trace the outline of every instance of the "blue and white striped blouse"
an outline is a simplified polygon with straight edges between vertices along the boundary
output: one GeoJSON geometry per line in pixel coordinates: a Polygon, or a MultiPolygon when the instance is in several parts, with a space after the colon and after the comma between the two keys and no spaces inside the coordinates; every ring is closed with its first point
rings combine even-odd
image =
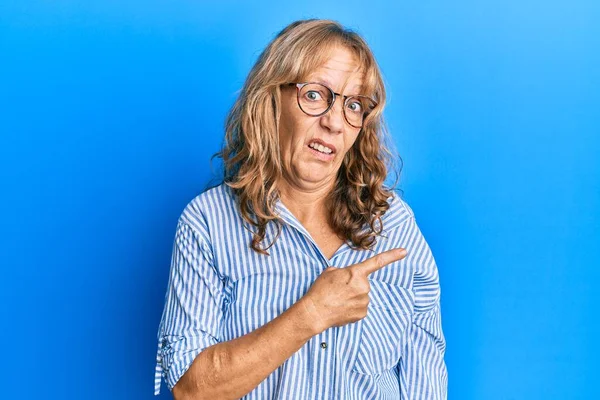
{"type": "MultiPolygon", "coordinates": [[[[199,195],[189,202],[181,214],[176,228],[169,279],[162,318],[159,326],[155,376],[155,395],[159,394],[162,376],[170,390],[188,369],[197,355],[206,347],[247,334],[275,318],[303,296],[323,270],[329,266],[344,267],[360,262],[380,252],[397,247],[407,248],[407,257],[369,275],[371,288],[367,317],[340,327],[332,327],[313,337],[243,399],[337,399],[447,399],[447,372],[444,356],[446,344],[441,325],[440,290],[437,266],[429,247],[416,223],[412,209],[396,194],[389,199],[390,208],[382,218],[384,228],[382,237],[378,237],[374,250],[354,250],[345,242],[329,260],[324,256],[303,226],[280,201],[275,208],[284,222],[280,236],[269,250],[270,256],[257,254],[249,246],[252,234],[238,212],[233,192],[228,186],[222,184],[199,195]]],[[[278,230],[273,224],[268,224],[264,243],[271,243],[278,230]]]]}

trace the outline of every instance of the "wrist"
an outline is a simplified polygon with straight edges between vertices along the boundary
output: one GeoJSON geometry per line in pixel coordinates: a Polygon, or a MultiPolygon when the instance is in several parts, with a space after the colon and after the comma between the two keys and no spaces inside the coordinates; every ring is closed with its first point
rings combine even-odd
{"type": "Polygon", "coordinates": [[[313,301],[308,297],[304,295],[296,304],[298,307],[298,312],[299,316],[298,318],[300,325],[306,329],[311,333],[311,337],[321,333],[327,328],[321,319],[320,314],[319,314],[313,301]]]}

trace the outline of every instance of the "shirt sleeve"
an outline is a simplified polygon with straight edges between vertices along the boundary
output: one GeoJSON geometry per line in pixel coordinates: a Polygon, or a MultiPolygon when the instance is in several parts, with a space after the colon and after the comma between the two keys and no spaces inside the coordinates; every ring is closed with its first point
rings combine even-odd
{"type": "Polygon", "coordinates": [[[447,370],[444,358],[446,343],[442,328],[440,297],[441,293],[437,266],[431,251],[416,222],[413,214],[410,218],[408,226],[410,239],[407,245],[407,262],[414,267],[413,289],[415,297],[415,304],[412,324],[408,327],[406,344],[397,367],[398,376],[401,390],[401,399],[420,400],[447,400],[447,370]]]}
{"type": "Polygon", "coordinates": [[[214,266],[211,250],[201,234],[180,218],[178,222],[172,252],[170,271],[163,312],[158,331],[158,348],[156,358],[155,381],[155,396],[160,393],[161,379],[163,377],[170,391],[189,368],[196,357],[203,349],[219,342],[222,319],[223,283],[214,266]]]}

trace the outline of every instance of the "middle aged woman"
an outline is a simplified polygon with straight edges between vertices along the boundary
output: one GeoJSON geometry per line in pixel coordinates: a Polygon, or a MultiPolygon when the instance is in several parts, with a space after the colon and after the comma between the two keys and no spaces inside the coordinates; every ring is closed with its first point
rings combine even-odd
{"type": "Polygon", "coordinates": [[[382,116],[386,90],[371,50],[359,35],[330,20],[295,21],[280,32],[261,54],[228,118],[223,156],[225,171],[224,182],[196,196],[184,209],[177,224],[170,275],[160,327],[154,392],[158,395],[162,376],[176,399],[444,399],[447,391],[447,373],[444,357],[446,345],[441,325],[440,290],[437,267],[429,247],[417,225],[411,207],[384,184],[391,158],[386,147],[382,116]]]}

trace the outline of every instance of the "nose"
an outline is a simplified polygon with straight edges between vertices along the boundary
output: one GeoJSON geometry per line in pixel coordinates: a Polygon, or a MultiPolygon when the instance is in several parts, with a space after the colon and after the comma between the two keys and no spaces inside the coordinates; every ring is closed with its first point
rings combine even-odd
{"type": "Polygon", "coordinates": [[[343,98],[337,96],[333,105],[325,114],[321,116],[321,125],[329,130],[333,133],[337,134],[342,132],[344,127],[345,119],[343,113],[343,98]]]}

